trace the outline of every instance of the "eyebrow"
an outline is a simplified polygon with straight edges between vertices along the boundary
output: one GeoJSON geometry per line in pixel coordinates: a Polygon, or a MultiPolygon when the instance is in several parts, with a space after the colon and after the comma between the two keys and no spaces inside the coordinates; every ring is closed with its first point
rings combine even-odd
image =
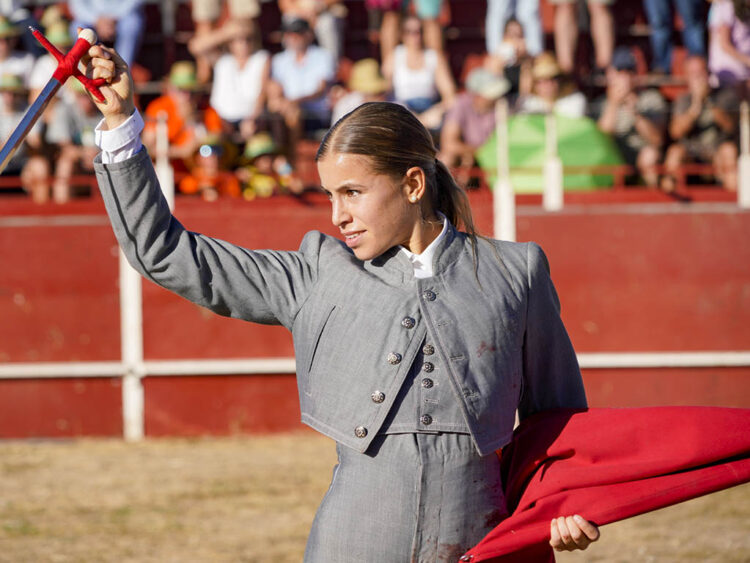
{"type": "Polygon", "coordinates": [[[343,191],[349,189],[360,189],[366,187],[365,185],[354,183],[344,183],[339,186],[333,189],[329,189],[322,185],[321,184],[321,189],[326,192],[330,193],[338,191],[343,191]]]}

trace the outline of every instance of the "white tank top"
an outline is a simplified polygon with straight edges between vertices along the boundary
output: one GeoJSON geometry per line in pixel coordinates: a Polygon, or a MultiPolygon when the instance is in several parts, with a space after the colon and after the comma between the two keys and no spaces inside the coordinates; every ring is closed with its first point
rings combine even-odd
{"type": "Polygon", "coordinates": [[[252,55],[243,67],[239,68],[235,59],[229,54],[221,55],[214,68],[214,77],[210,100],[210,104],[223,119],[230,121],[239,121],[249,116],[254,110],[261,88],[261,81],[265,65],[269,55],[266,51],[258,51],[252,55]]]}
{"type": "Polygon", "coordinates": [[[406,49],[403,45],[398,45],[394,51],[393,82],[394,95],[397,101],[401,102],[416,98],[425,98],[432,99],[437,98],[438,94],[435,83],[435,78],[438,61],[438,54],[433,50],[427,48],[424,52],[424,63],[421,69],[412,69],[407,66],[406,49]]]}

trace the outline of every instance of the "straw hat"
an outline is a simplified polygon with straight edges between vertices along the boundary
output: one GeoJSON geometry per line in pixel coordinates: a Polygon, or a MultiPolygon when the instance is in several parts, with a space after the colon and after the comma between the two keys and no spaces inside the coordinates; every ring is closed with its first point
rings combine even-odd
{"type": "Polygon", "coordinates": [[[555,78],[561,74],[561,70],[554,55],[550,52],[543,52],[534,59],[532,70],[532,75],[535,80],[551,78],[555,78]]]}
{"type": "Polygon", "coordinates": [[[273,140],[269,134],[264,132],[254,134],[247,142],[243,154],[244,157],[249,160],[253,160],[260,156],[276,153],[277,148],[273,140]]]}
{"type": "Polygon", "coordinates": [[[511,86],[509,81],[503,77],[498,76],[486,69],[482,68],[476,68],[469,73],[466,82],[466,87],[468,91],[483,97],[489,100],[496,100],[500,98],[509,91],[511,86]]]}
{"type": "Polygon", "coordinates": [[[190,61],[179,61],[174,63],[170,69],[168,80],[169,84],[177,88],[184,90],[196,90],[199,86],[196,74],[196,68],[194,63],[190,61]]]}
{"type": "Polygon", "coordinates": [[[22,79],[20,76],[13,74],[2,74],[0,77],[0,92],[8,92],[21,93],[26,90],[22,79]]]}
{"type": "Polygon", "coordinates": [[[73,44],[73,40],[70,35],[67,23],[63,20],[59,20],[51,23],[47,26],[45,35],[50,42],[55,45],[65,47],[73,44]]]}
{"type": "Polygon", "coordinates": [[[4,16],[0,16],[0,38],[4,38],[15,37],[20,35],[21,31],[18,26],[17,26],[12,23],[6,18],[4,16]]]}
{"type": "Polygon", "coordinates": [[[382,94],[388,89],[388,81],[381,75],[378,62],[372,58],[367,58],[358,61],[352,66],[350,77],[348,83],[350,89],[366,94],[382,94]]]}

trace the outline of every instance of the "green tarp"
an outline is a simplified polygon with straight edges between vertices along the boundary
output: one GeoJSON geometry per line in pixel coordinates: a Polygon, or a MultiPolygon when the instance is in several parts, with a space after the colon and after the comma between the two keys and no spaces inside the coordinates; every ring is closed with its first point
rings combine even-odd
{"type": "MultiPolygon", "coordinates": [[[[543,189],[542,167],[545,160],[545,115],[518,115],[510,117],[508,121],[509,143],[509,158],[511,170],[511,183],[516,193],[541,193],[543,189]],[[521,171],[513,171],[513,167],[538,167],[539,172],[521,171]]],[[[593,166],[622,164],[623,161],[615,144],[609,136],[598,129],[595,122],[588,118],[572,118],[557,116],[556,123],[558,138],[558,154],[564,166],[593,166]]],[[[592,190],[613,185],[613,176],[576,171],[576,173],[564,172],[564,190],[592,190]]],[[[490,185],[494,186],[496,165],[496,135],[495,134],[477,151],[476,158],[480,166],[485,172],[490,185]]]]}

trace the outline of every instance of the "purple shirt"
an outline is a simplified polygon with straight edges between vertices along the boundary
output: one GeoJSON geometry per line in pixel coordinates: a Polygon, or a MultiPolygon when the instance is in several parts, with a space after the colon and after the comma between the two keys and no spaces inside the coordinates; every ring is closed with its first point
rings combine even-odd
{"type": "Polygon", "coordinates": [[[712,75],[718,78],[719,86],[730,85],[750,78],[750,68],[728,54],[720,46],[717,32],[720,27],[727,26],[730,30],[730,39],[736,50],[746,55],[750,55],[750,24],[737,19],[731,0],[716,0],[712,3],[709,13],[709,27],[712,33],[709,48],[709,69],[712,75]]]}
{"type": "Polygon", "coordinates": [[[495,129],[495,122],[494,109],[490,108],[486,113],[479,113],[474,107],[472,103],[472,94],[466,92],[459,95],[456,99],[452,107],[446,115],[446,122],[450,121],[458,124],[460,128],[463,141],[467,144],[473,147],[479,147],[488,139],[495,129]]]}

